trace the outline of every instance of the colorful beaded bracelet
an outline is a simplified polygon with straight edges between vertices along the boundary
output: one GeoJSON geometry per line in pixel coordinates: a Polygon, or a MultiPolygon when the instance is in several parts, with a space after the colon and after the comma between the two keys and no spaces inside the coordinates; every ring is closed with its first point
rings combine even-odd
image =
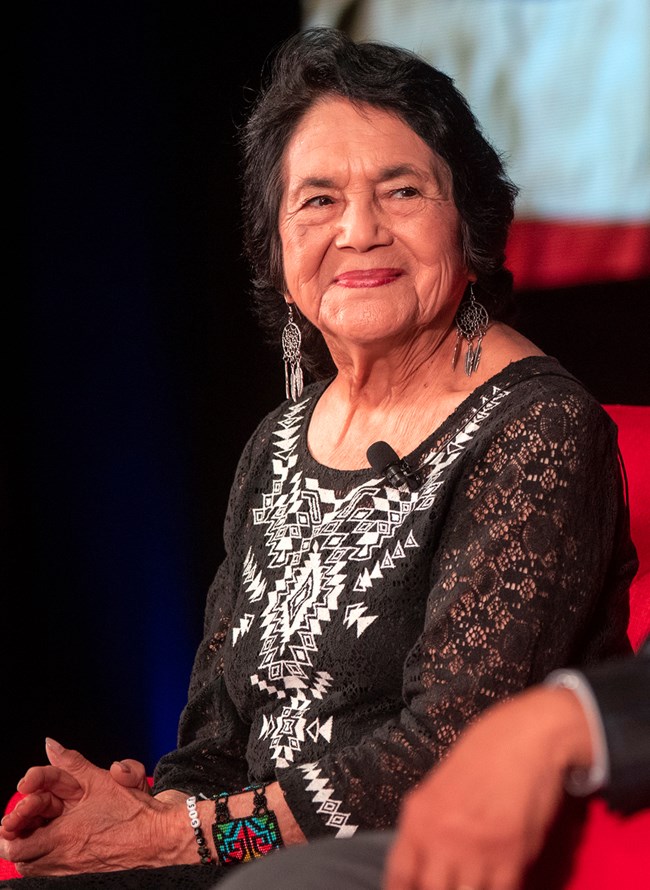
{"type": "Polygon", "coordinates": [[[246,862],[264,855],[284,845],[275,813],[268,808],[264,785],[257,785],[243,790],[254,790],[253,811],[252,816],[233,819],[229,811],[228,804],[229,793],[225,792],[215,797],[215,821],[212,828],[212,833],[219,861],[223,865],[239,862],[246,862]]]}

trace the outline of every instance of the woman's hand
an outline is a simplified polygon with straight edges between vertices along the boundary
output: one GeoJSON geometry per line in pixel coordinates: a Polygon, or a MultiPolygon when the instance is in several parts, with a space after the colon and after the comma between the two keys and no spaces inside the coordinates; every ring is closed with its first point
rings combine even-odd
{"type": "Polygon", "coordinates": [[[18,813],[13,820],[6,816],[0,831],[0,856],[16,863],[19,873],[26,875],[59,875],[81,872],[104,871],[196,861],[195,842],[183,806],[155,799],[143,788],[147,785],[144,767],[136,761],[125,761],[128,771],[114,764],[110,772],[94,766],[78,752],[65,749],[53,740],[47,740],[46,749],[51,766],[32,768],[20,784],[28,795],[17,807],[18,813]]]}
{"type": "MultiPolygon", "coordinates": [[[[0,837],[11,841],[20,835],[24,836],[62,814],[65,804],[71,805],[82,798],[83,792],[81,785],[74,777],[60,767],[49,765],[30,768],[18,784],[17,789],[25,797],[16,804],[13,810],[1,819],[0,837]]],[[[126,788],[135,788],[146,792],[149,788],[145,766],[138,761],[126,759],[112,764],[108,772],[116,782],[126,788]]]]}
{"type": "Polygon", "coordinates": [[[80,785],[74,777],[56,766],[32,766],[18,783],[17,790],[25,796],[16,805],[12,811],[4,816],[1,821],[0,838],[10,840],[32,831],[60,815],[66,802],[70,805],[82,798],[83,791],[80,785]]]}

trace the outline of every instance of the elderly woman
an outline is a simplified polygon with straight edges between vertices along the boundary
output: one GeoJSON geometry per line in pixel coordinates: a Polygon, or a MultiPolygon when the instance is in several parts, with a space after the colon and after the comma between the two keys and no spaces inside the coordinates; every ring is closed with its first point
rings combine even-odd
{"type": "Polygon", "coordinates": [[[394,826],[401,799],[484,708],[540,680],[556,666],[588,663],[626,651],[627,592],[635,567],[617,461],[616,430],[594,399],[554,360],[503,322],[512,289],[503,254],[516,192],[462,97],[447,77],[408,52],[373,43],[354,44],[338,31],[316,30],[299,34],[284,45],[244,131],[246,240],[261,320],[282,339],[288,399],[260,423],[240,459],[225,521],[226,557],[208,594],[204,639],[197,653],[177,748],[157,763],[153,796],[146,791],[142,766],[129,760],[103,771],[52,741],[48,745],[51,766],[31,769],[20,788],[28,794],[15,816],[4,818],[0,851],[28,875],[125,870],[119,880],[180,880],[178,868],[143,873],[137,869],[187,864],[182,878],[201,886],[228,872],[207,867],[322,836],[349,837],[358,830],[394,826]],[[303,389],[303,367],[313,380],[303,389]]]}

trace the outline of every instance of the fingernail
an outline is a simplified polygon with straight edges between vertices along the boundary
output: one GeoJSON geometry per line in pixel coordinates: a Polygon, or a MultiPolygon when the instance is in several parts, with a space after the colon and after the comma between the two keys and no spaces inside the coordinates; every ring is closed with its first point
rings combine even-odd
{"type": "Polygon", "coordinates": [[[114,764],[118,766],[124,773],[131,773],[131,771],[130,767],[126,764],[120,761],[114,761],[114,764]]]}
{"type": "Polygon", "coordinates": [[[16,787],[19,792],[21,791],[21,787],[24,785],[25,779],[23,778],[21,778],[16,787]]]}
{"type": "Polygon", "coordinates": [[[64,750],[63,746],[52,738],[47,737],[45,741],[45,746],[50,749],[56,753],[60,753],[64,750]]]}

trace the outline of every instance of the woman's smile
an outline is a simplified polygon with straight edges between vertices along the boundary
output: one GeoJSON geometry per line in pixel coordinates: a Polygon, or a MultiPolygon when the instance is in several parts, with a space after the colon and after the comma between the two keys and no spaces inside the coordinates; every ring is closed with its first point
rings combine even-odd
{"type": "Polygon", "coordinates": [[[377,268],[373,269],[364,269],[352,270],[341,273],[334,278],[334,283],[343,287],[350,288],[366,288],[383,286],[393,282],[403,274],[403,270],[396,268],[377,268]]]}

